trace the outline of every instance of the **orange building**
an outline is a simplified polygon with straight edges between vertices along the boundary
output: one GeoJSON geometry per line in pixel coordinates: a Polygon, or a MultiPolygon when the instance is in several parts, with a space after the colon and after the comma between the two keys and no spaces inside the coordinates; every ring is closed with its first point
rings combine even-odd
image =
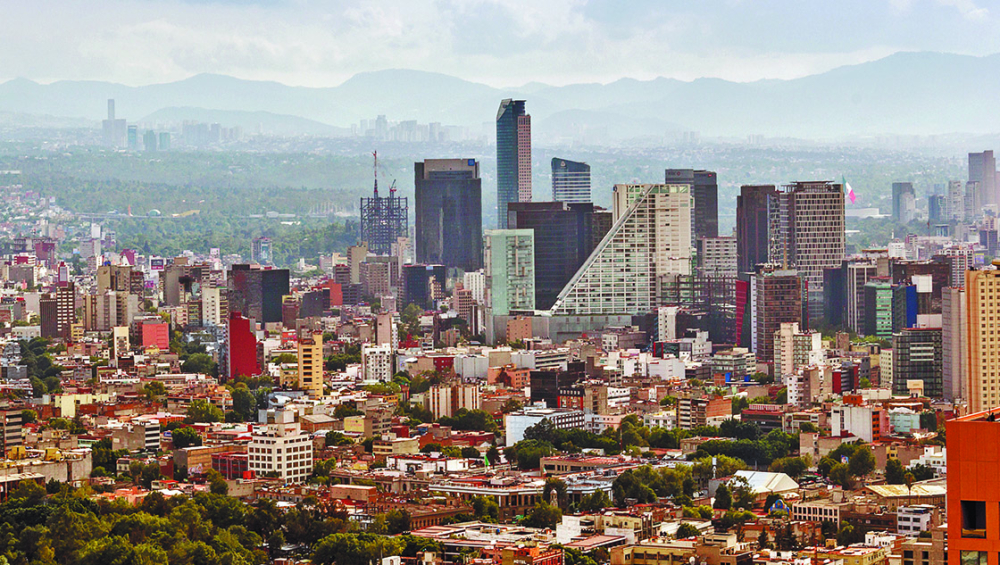
{"type": "Polygon", "coordinates": [[[946,422],[947,448],[947,467],[948,565],[1000,565],[1000,464],[1000,422],[996,421],[1000,408],[970,415],[946,422]]]}

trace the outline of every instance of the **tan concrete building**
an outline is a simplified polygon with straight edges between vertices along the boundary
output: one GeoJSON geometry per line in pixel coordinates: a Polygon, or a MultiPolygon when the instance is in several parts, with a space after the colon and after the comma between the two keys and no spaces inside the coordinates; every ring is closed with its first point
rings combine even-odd
{"type": "Polygon", "coordinates": [[[315,333],[310,337],[300,338],[297,346],[298,370],[298,388],[308,391],[310,396],[319,397],[323,395],[324,385],[324,375],[323,340],[322,333],[315,333]]]}
{"type": "MultiPolygon", "coordinates": [[[[1000,323],[1000,270],[992,269],[966,271],[966,309],[968,334],[965,345],[968,349],[968,363],[967,368],[969,413],[976,413],[1000,406],[1000,386],[998,386],[998,372],[1000,372],[1000,337],[996,329],[1000,323]]],[[[994,266],[1000,266],[1000,260],[994,260],[994,266]]]]}

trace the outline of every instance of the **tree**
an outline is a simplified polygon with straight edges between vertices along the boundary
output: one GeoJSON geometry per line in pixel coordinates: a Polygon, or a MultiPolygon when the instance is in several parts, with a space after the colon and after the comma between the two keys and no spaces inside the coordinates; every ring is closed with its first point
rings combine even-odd
{"type": "Polygon", "coordinates": [[[334,412],[333,417],[338,419],[342,419],[353,416],[362,415],[365,413],[358,409],[353,406],[345,404],[340,404],[335,408],[334,412]]]}
{"type": "Polygon", "coordinates": [[[802,457],[786,457],[774,460],[770,467],[770,471],[784,473],[793,479],[798,479],[810,466],[807,460],[802,457]]]}
{"type": "Polygon", "coordinates": [[[460,453],[461,457],[469,459],[481,459],[482,455],[479,450],[470,446],[468,447],[461,448],[460,453]]]}
{"type": "Polygon", "coordinates": [[[529,527],[540,528],[554,529],[561,520],[562,516],[562,511],[556,506],[550,504],[544,500],[537,503],[534,507],[522,521],[522,525],[529,527]]]}
{"type": "Polygon", "coordinates": [[[713,507],[715,509],[729,510],[732,506],[732,496],[730,491],[726,484],[721,484],[716,491],[713,507]]]}
{"type": "Polygon", "coordinates": [[[187,357],[181,366],[181,370],[186,373],[192,373],[203,374],[216,377],[218,376],[218,364],[213,360],[211,356],[205,353],[196,353],[187,357]]]}
{"type": "Polygon", "coordinates": [[[221,409],[204,399],[193,399],[189,405],[185,422],[190,423],[199,423],[222,422],[224,419],[224,415],[221,409]]]}
{"type": "Polygon", "coordinates": [[[241,383],[232,389],[231,393],[233,404],[233,410],[241,422],[256,420],[257,406],[257,399],[245,384],[241,383]]]}
{"type": "Polygon", "coordinates": [[[401,534],[410,530],[411,518],[410,514],[406,510],[394,509],[386,513],[385,516],[387,527],[387,533],[391,535],[396,535],[401,534]]]}
{"type": "Polygon", "coordinates": [[[905,484],[905,477],[906,471],[901,462],[898,459],[892,458],[886,462],[885,470],[884,471],[886,483],[893,485],[900,485],[905,484]]]}
{"type": "Polygon", "coordinates": [[[761,532],[758,537],[757,541],[759,549],[769,549],[772,547],[766,528],[761,530],[761,532]]]}
{"type": "Polygon", "coordinates": [[[471,504],[476,519],[488,523],[495,523],[499,521],[499,506],[493,498],[481,496],[477,496],[472,499],[471,504]]]}
{"type": "Polygon", "coordinates": [[[150,381],[143,388],[144,394],[148,400],[155,401],[166,396],[167,392],[163,383],[159,381],[150,381]]]}
{"type": "Polygon", "coordinates": [[[603,490],[598,490],[593,493],[582,498],[578,508],[584,512],[597,512],[607,507],[612,506],[612,501],[603,490]]]}
{"type": "Polygon", "coordinates": [[[486,457],[491,465],[496,465],[500,463],[501,459],[501,455],[499,451],[496,446],[491,446],[486,453],[486,457]]]}
{"type": "Polygon", "coordinates": [[[830,469],[829,478],[833,483],[838,485],[847,490],[853,489],[855,481],[849,470],[848,465],[841,463],[837,463],[830,469]]]}
{"type": "Polygon", "coordinates": [[[37,421],[37,411],[26,409],[21,411],[21,418],[22,424],[26,424],[33,423],[37,421]]]}
{"type": "Polygon", "coordinates": [[[328,447],[350,445],[354,443],[352,439],[346,436],[342,433],[338,431],[328,431],[324,439],[325,445],[328,447]]]}
{"type": "Polygon", "coordinates": [[[228,495],[229,487],[226,481],[218,471],[214,469],[210,469],[206,475],[210,488],[211,494],[228,495]]]}
{"type": "Polygon", "coordinates": [[[849,460],[848,469],[851,475],[862,479],[874,471],[876,466],[875,458],[871,450],[866,446],[859,446],[849,460]]]}
{"type": "Polygon", "coordinates": [[[202,438],[194,428],[190,427],[182,427],[171,432],[173,444],[176,449],[181,449],[193,446],[202,446],[202,438]]]}
{"type": "Polygon", "coordinates": [[[676,539],[686,539],[699,536],[700,532],[695,526],[687,522],[683,522],[679,524],[676,534],[676,539]]]}

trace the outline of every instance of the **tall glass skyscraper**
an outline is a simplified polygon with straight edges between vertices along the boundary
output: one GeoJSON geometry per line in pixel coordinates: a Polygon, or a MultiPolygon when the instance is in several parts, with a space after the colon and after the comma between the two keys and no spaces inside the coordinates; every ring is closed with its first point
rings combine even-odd
{"type": "Polygon", "coordinates": [[[586,203],[591,202],[591,175],[590,166],[586,163],[557,158],[553,158],[551,162],[552,180],[553,201],[571,203],[586,203]]]}
{"type": "Polygon", "coordinates": [[[530,202],[532,198],[531,157],[531,116],[525,113],[525,100],[506,99],[501,102],[497,115],[497,203],[498,225],[500,229],[507,229],[507,204],[513,202],[530,202]]]}

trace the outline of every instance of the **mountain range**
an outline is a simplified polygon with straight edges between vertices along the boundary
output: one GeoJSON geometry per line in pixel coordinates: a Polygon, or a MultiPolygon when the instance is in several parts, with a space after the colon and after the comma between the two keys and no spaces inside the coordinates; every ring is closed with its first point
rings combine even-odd
{"type": "Polygon", "coordinates": [[[180,81],[136,87],[98,81],[64,81],[42,84],[26,79],[16,79],[0,84],[0,112],[8,116],[55,116],[75,120],[99,120],[105,117],[106,99],[115,98],[118,117],[153,124],[175,123],[185,119],[220,122],[224,125],[259,124],[265,132],[339,136],[356,122],[383,114],[390,120],[413,120],[489,130],[501,98],[526,98],[535,136],[541,139],[558,139],[587,133],[612,139],[670,135],[693,130],[704,136],[745,136],[751,134],[819,139],[888,134],[924,135],[960,132],[978,134],[1000,133],[1000,114],[993,96],[1000,91],[1000,54],[982,57],[926,52],[902,52],[874,61],[791,80],[766,80],[744,83],[708,78],[686,81],[664,78],[646,81],[623,79],[607,84],[576,84],[557,86],[534,83],[520,87],[497,88],[442,74],[410,70],[385,70],[358,74],[336,87],[320,88],[289,86],[274,82],[245,80],[222,75],[202,74],[180,81]]]}

